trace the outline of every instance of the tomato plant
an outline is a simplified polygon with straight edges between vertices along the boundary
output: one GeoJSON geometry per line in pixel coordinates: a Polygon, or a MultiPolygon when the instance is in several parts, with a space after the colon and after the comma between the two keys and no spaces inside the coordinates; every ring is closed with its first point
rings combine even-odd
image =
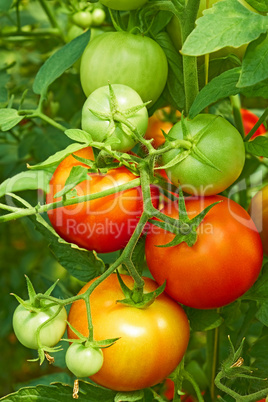
{"type": "MultiPolygon", "coordinates": [[[[148,266],[155,280],[161,285],[166,279],[166,292],[173,298],[184,305],[201,309],[217,308],[232,302],[245,293],[257,279],[262,266],[263,252],[260,237],[253,222],[247,212],[237,203],[221,196],[204,197],[185,199],[188,216],[192,218],[209,205],[215,202],[221,201],[209,211],[197,230],[197,242],[191,247],[184,242],[172,247],[159,247],[168,243],[174,238],[173,234],[164,229],[151,227],[146,239],[146,258],[148,266]]],[[[178,216],[177,202],[171,205],[167,205],[161,212],[174,218],[178,216]]]]}
{"type": "Polygon", "coordinates": [[[143,6],[148,0],[100,0],[100,3],[106,6],[115,10],[123,10],[125,11],[130,10],[134,10],[143,6]]]}
{"type": "Polygon", "coordinates": [[[264,251],[268,256],[268,186],[266,185],[260,190],[255,194],[250,203],[249,212],[260,234],[264,251]]]}
{"type": "Polygon", "coordinates": [[[90,346],[87,346],[83,344],[76,343],[72,343],[67,350],[66,355],[66,364],[69,370],[77,377],[86,377],[94,375],[95,373],[99,371],[103,364],[103,354],[101,349],[94,348],[90,346]]]}
{"type": "MultiPolygon", "coordinates": [[[[89,250],[94,250],[101,253],[105,253],[115,251],[124,247],[130,238],[138,222],[143,210],[142,196],[140,186],[123,192],[79,204],[63,207],[48,211],[49,218],[54,228],[62,238],[79,246],[89,250]]],[[[75,187],[78,196],[97,193],[134,180],[136,176],[123,166],[110,170],[105,174],[93,173],[89,174],[91,179],[84,181],[75,187]]],[[[73,166],[86,166],[70,155],[59,164],[50,182],[50,190],[47,196],[48,203],[59,200],[53,196],[63,189],[66,181],[73,166]]],[[[92,148],[85,148],[74,154],[83,158],[93,159],[92,148]]],[[[158,189],[152,186],[152,193],[156,207],[158,203],[158,189]]]]}
{"type": "MultiPolygon", "coordinates": [[[[115,344],[108,348],[103,350],[104,362],[99,372],[90,377],[93,381],[105,387],[120,391],[133,391],[157,384],[173,371],[182,358],[186,350],[189,338],[189,325],[186,315],[181,307],[163,293],[147,308],[139,309],[123,305],[117,301],[124,298],[116,275],[112,274],[93,291],[90,298],[95,340],[115,338],[120,338],[115,344]]],[[[72,304],[68,317],[68,321],[74,328],[85,336],[88,335],[86,304],[80,300],[72,304]]],[[[152,292],[158,287],[155,282],[148,278],[143,278],[145,282],[145,292],[152,292]]],[[[122,274],[123,281],[129,286],[133,286],[133,278],[122,274]]],[[[80,294],[84,293],[92,283],[91,281],[81,289],[80,294]]],[[[68,336],[73,339],[75,334],[68,328],[68,336]]]]}
{"type": "MultiPolygon", "coordinates": [[[[25,347],[33,349],[38,349],[37,335],[37,331],[40,326],[54,316],[58,309],[58,306],[52,304],[48,301],[44,301],[42,307],[40,307],[39,311],[32,311],[26,308],[21,303],[16,309],[13,316],[13,327],[15,334],[18,339],[25,347]]],[[[64,307],[58,315],[41,328],[40,333],[40,340],[43,345],[49,347],[54,346],[59,342],[65,331],[66,327],[67,312],[64,307]]]]}
{"type": "Polygon", "coordinates": [[[173,128],[169,131],[168,137],[169,141],[187,138],[188,143],[180,148],[171,150],[163,154],[163,164],[166,165],[179,155],[181,156],[180,160],[172,166],[165,169],[174,185],[181,184],[186,192],[191,194],[212,195],[221,192],[231,185],[239,176],[244,165],[245,157],[244,145],[240,134],[230,123],[221,117],[207,114],[200,114],[192,120],[185,120],[187,133],[183,133],[183,126],[181,122],[176,123],[173,128]]]}
{"type": "MultiPolygon", "coordinates": [[[[95,141],[104,142],[108,140],[113,149],[126,152],[132,149],[138,141],[129,127],[121,121],[114,121],[112,128],[111,125],[111,114],[113,111],[110,94],[108,85],[97,89],[89,95],[82,109],[82,129],[88,132],[95,141]],[[99,108],[101,113],[102,113],[100,117],[93,112],[98,110],[99,108]],[[106,120],[102,115],[107,114],[106,120]],[[112,143],[114,138],[117,142],[112,143]]],[[[138,93],[128,86],[117,84],[112,85],[112,89],[116,98],[116,112],[117,114],[119,109],[123,117],[127,110],[137,106],[142,106],[143,103],[138,93]]],[[[148,124],[148,115],[146,107],[144,107],[131,113],[129,117],[127,117],[127,122],[143,136],[146,131],[148,124]]]]}
{"type": "Polygon", "coordinates": [[[144,102],[151,101],[150,106],[159,98],[166,84],[168,69],[167,60],[164,52],[160,46],[150,38],[145,36],[136,35],[126,32],[107,32],[97,37],[90,41],[83,54],[81,61],[81,73],[80,71],[81,85],[87,97],[97,88],[110,84],[121,84],[129,86],[135,90],[141,97],[144,102]]]}

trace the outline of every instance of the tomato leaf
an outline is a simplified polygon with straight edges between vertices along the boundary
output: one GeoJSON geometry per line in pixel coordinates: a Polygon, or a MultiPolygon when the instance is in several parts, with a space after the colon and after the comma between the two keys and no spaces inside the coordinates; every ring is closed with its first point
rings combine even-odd
{"type": "Polygon", "coordinates": [[[166,32],[162,32],[153,38],[161,46],[165,53],[167,58],[169,67],[168,72],[168,76],[166,86],[163,93],[165,98],[167,97],[170,103],[180,110],[184,108],[185,103],[184,84],[182,64],[182,57],[177,51],[172,42],[170,38],[166,32]]]}
{"type": "Polygon", "coordinates": [[[8,108],[2,108],[4,109],[0,109],[0,129],[3,131],[7,131],[14,127],[15,126],[22,120],[23,120],[24,116],[19,115],[17,110],[16,109],[8,108]]]}
{"type": "Polygon", "coordinates": [[[256,318],[263,324],[268,327],[268,301],[264,303],[261,303],[260,307],[256,314],[256,318]]]}
{"type": "Polygon", "coordinates": [[[268,157],[268,138],[264,136],[259,136],[254,139],[254,140],[246,142],[245,141],[245,145],[246,151],[256,156],[259,156],[268,157]]]}
{"type": "MultiPolygon", "coordinates": [[[[23,388],[18,391],[7,396],[1,399],[1,401],[13,402],[17,402],[21,400],[29,402],[34,400],[38,401],[42,401],[53,402],[56,400],[59,402],[73,401],[73,388],[65,384],[57,383],[47,386],[43,385],[39,385],[35,387],[29,387],[23,388]]],[[[80,392],[79,393],[79,402],[113,402],[116,394],[115,392],[95,385],[90,383],[84,382],[80,380],[79,383],[80,392]]]]}
{"type": "Polygon", "coordinates": [[[38,172],[30,171],[25,171],[27,172],[22,172],[4,181],[0,186],[0,197],[1,197],[8,193],[27,190],[34,190],[41,189],[45,192],[49,191],[48,190],[49,182],[51,175],[43,171],[36,171],[38,172]]]}
{"type": "Polygon", "coordinates": [[[268,21],[267,17],[253,12],[246,8],[237,0],[225,0],[225,1],[214,4],[212,8],[205,10],[202,17],[197,19],[197,26],[187,38],[182,48],[182,53],[186,55],[197,56],[213,52],[227,46],[236,47],[246,44],[258,38],[261,34],[266,32],[268,27],[268,21]]]}
{"type": "Polygon", "coordinates": [[[62,196],[66,195],[77,185],[86,180],[90,180],[90,176],[88,176],[88,169],[82,166],[73,166],[71,170],[70,174],[67,179],[65,185],[63,189],[54,195],[54,198],[62,197],[62,196]]]}
{"type": "Polygon", "coordinates": [[[268,35],[263,33],[258,39],[251,43],[249,45],[246,51],[245,56],[242,63],[242,69],[240,78],[238,82],[238,87],[246,87],[254,85],[268,78],[268,71],[267,67],[268,63],[268,35]]]}
{"type": "Polygon", "coordinates": [[[43,65],[38,72],[35,78],[33,85],[33,90],[35,94],[45,95],[49,86],[69,68],[79,59],[88,43],[90,38],[90,29],[84,33],[73,40],[54,53],[50,57],[43,65]]]}
{"type": "Polygon", "coordinates": [[[42,162],[38,164],[34,165],[27,165],[28,169],[35,170],[47,168],[58,164],[64,159],[71,154],[85,147],[85,143],[81,144],[82,143],[73,143],[68,146],[68,147],[61,151],[59,151],[49,157],[49,158],[42,162]]]}
{"type": "Polygon", "coordinates": [[[1,0],[0,8],[0,12],[7,12],[10,8],[13,2],[13,0],[1,0]]]}
{"type": "Polygon", "coordinates": [[[115,397],[114,400],[114,402],[120,402],[124,401],[127,402],[132,402],[139,401],[144,398],[144,391],[142,390],[137,390],[139,391],[125,392],[118,392],[115,397]]]}
{"type": "Polygon", "coordinates": [[[82,249],[71,243],[66,242],[58,236],[52,227],[48,225],[40,215],[36,215],[36,219],[30,216],[29,218],[34,224],[37,230],[47,239],[50,249],[59,263],[74,277],[82,281],[88,281],[98,276],[103,273],[105,266],[103,262],[94,251],[89,251],[82,249]]]}
{"type": "Polygon", "coordinates": [[[190,326],[193,331],[207,331],[216,328],[220,326],[224,320],[216,310],[208,310],[194,309],[189,307],[185,307],[187,316],[188,317],[190,322],[190,326]]]}
{"type": "Polygon", "coordinates": [[[262,272],[258,279],[255,283],[242,297],[242,299],[247,300],[255,300],[259,302],[267,302],[268,300],[268,263],[266,263],[262,269],[262,272]]]}
{"type": "Polygon", "coordinates": [[[88,145],[93,141],[91,135],[87,132],[83,130],[77,129],[69,129],[64,132],[72,141],[83,143],[85,144],[89,144],[88,145]]]}
{"type": "Polygon", "coordinates": [[[248,4],[252,6],[255,9],[260,12],[268,13],[268,5],[267,0],[246,0],[248,4]]]}
{"type": "Polygon", "coordinates": [[[189,112],[189,118],[192,119],[208,106],[213,103],[221,99],[234,95],[238,94],[240,91],[237,85],[242,67],[238,67],[231,70],[226,71],[219,76],[213,79],[200,91],[192,105],[189,112]]]}

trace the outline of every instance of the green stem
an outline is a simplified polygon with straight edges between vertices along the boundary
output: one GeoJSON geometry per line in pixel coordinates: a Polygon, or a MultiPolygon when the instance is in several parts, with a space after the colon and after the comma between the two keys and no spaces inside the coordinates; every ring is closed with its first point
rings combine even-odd
{"type": "Polygon", "coordinates": [[[242,118],[241,113],[241,106],[240,99],[239,95],[234,95],[236,96],[231,96],[230,98],[233,110],[233,113],[236,127],[240,133],[244,140],[245,134],[242,118]]]}
{"type": "Polygon", "coordinates": [[[251,137],[264,121],[267,119],[268,115],[268,109],[267,107],[258,121],[250,131],[244,139],[244,141],[249,141],[251,137]]]}
{"type": "Polygon", "coordinates": [[[86,196],[81,196],[64,201],[59,201],[48,204],[38,207],[34,207],[26,209],[18,208],[16,212],[13,212],[7,215],[0,216],[0,222],[4,222],[12,220],[19,218],[43,213],[53,209],[71,205],[96,199],[117,193],[117,192],[134,188],[140,185],[140,179],[138,178],[129,182],[97,193],[85,195],[86,196]]]}
{"type": "MultiPolygon", "coordinates": [[[[186,106],[185,111],[187,116],[190,109],[199,91],[198,79],[197,66],[197,57],[183,55],[183,66],[184,82],[186,102],[186,106]]],[[[200,2],[200,0],[188,0],[187,4],[184,11],[183,15],[180,20],[181,31],[182,37],[182,43],[184,43],[187,38],[192,31],[195,27],[195,23],[200,2]]]]}
{"type": "Polygon", "coordinates": [[[45,12],[52,26],[52,27],[57,28],[61,33],[61,28],[57,21],[56,17],[55,16],[51,10],[47,0],[39,0],[40,4],[45,12]]]}

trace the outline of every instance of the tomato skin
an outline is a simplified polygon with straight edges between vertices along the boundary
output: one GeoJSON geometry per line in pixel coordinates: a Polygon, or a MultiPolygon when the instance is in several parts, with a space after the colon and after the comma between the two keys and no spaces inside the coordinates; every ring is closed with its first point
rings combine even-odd
{"type": "Polygon", "coordinates": [[[148,37],[139,35],[134,35],[127,32],[107,32],[91,40],[82,55],[80,76],[82,88],[87,97],[96,89],[106,85],[110,82],[112,84],[121,84],[129,86],[135,90],[141,97],[144,102],[153,101],[147,106],[149,107],[156,101],[161,94],[166,84],[168,69],[167,59],[163,50],[155,41],[148,37]]]}
{"type": "MultiPolygon", "coordinates": [[[[184,305],[199,309],[206,309],[217,308],[229,304],[244,294],[253,284],[257,279],[262,267],[263,253],[261,240],[255,226],[248,213],[238,204],[233,201],[221,196],[212,196],[208,197],[192,197],[186,198],[186,207],[189,218],[193,218],[206,207],[217,201],[222,201],[211,209],[197,229],[198,238],[194,246],[190,247],[184,242],[176,246],[162,248],[156,246],[166,244],[174,238],[174,234],[154,226],[149,229],[146,240],[145,253],[148,266],[155,280],[160,284],[167,280],[165,291],[173,298],[184,305]]],[[[162,212],[174,218],[178,218],[178,210],[177,201],[163,208],[162,212]]]]}
{"type": "MultiPolygon", "coordinates": [[[[143,210],[143,204],[141,188],[137,187],[132,189],[94,200],[83,203],[67,206],[48,211],[48,216],[52,225],[58,234],[65,240],[73,243],[88,250],[94,250],[100,253],[105,253],[115,251],[124,247],[127,243],[135,229],[143,210]]],[[[90,173],[91,179],[83,182],[76,186],[77,196],[82,196],[91,193],[95,193],[138,178],[126,168],[124,166],[111,170],[106,174],[90,173]]],[[[67,178],[73,166],[85,166],[71,155],[61,162],[55,171],[50,183],[50,190],[47,196],[47,204],[59,200],[52,197],[63,188],[67,178]]],[[[94,159],[92,149],[88,147],[74,153],[83,158],[94,159]]],[[[158,204],[159,191],[155,186],[151,186],[151,192],[155,208],[158,204]]]]}
{"type": "MultiPolygon", "coordinates": [[[[148,308],[140,309],[124,305],[116,302],[125,298],[120,287],[116,274],[112,274],[95,289],[90,297],[91,308],[94,331],[94,339],[99,340],[121,337],[113,346],[103,349],[104,362],[100,371],[91,377],[94,382],[108,388],[119,391],[132,391],[152,386],[160,382],[173,371],[182,358],[187,348],[189,337],[189,325],[187,317],[182,308],[164,293],[159,296],[148,308]]],[[[67,321],[82,334],[88,336],[86,309],[84,301],[79,300],[72,304],[67,321]]],[[[152,279],[145,278],[145,292],[152,292],[158,287],[152,279]]],[[[121,275],[126,285],[133,288],[133,279],[126,275],[121,275]]],[[[68,328],[68,336],[73,339],[76,335],[68,328]]],[[[81,289],[80,294],[86,290],[95,279],[81,289]]]]}
{"type": "MultiPolygon", "coordinates": [[[[165,117],[170,117],[171,111],[170,107],[165,107],[155,111],[153,115],[149,118],[148,127],[144,137],[147,139],[153,139],[152,145],[156,148],[160,146],[165,142],[165,138],[162,130],[167,134],[173,126],[174,124],[165,117]]],[[[175,117],[179,117],[181,112],[177,111],[175,113],[175,117]]],[[[172,120],[175,118],[172,116],[172,120]]]]}
{"type": "MultiPolygon", "coordinates": [[[[195,136],[207,127],[206,132],[196,144],[198,150],[202,152],[217,168],[212,167],[207,164],[200,161],[191,154],[175,165],[167,169],[167,173],[174,185],[181,184],[185,192],[196,195],[213,195],[222,192],[234,182],[239,176],[243,168],[245,160],[245,154],[244,143],[238,130],[222,117],[208,114],[200,114],[192,120],[184,120],[187,127],[195,142],[195,136]]],[[[168,135],[168,139],[183,139],[182,123],[178,122],[173,126],[168,135]]],[[[167,164],[177,155],[183,151],[181,147],[180,149],[174,149],[163,154],[163,164],[167,164]]]]}
{"type": "Polygon", "coordinates": [[[85,29],[91,26],[92,22],[92,14],[88,11],[79,11],[75,13],[72,18],[73,22],[78,26],[85,29]]]}
{"type": "Polygon", "coordinates": [[[66,355],[66,364],[69,370],[77,377],[87,377],[92,375],[99,371],[103,364],[103,354],[101,349],[97,349],[92,347],[88,347],[83,344],[72,343],[67,350],[66,355]]]}
{"type": "Polygon", "coordinates": [[[259,232],[261,239],[265,255],[268,255],[268,185],[267,185],[258,191],[252,199],[249,208],[249,212],[259,232]]]}
{"type": "MultiPolygon", "coordinates": [[[[245,135],[247,135],[258,121],[258,117],[253,113],[249,110],[245,109],[241,109],[241,114],[244,128],[245,132],[245,135]]],[[[251,140],[257,137],[257,136],[265,134],[266,132],[265,126],[262,123],[260,126],[253,135],[252,134],[251,140]]]]}
{"type": "Polygon", "coordinates": [[[139,8],[143,6],[148,0],[100,0],[100,3],[112,9],[122,11],[134,10],[139,8]]]}
{"type": "MultiPolygon", "coordinates": [[[[138,141],[130,131],[126,134],[118,123],[116,124],[114,132],[108,135],[108,132],[111,124],[109,119],[105,120],[94,115],[90,110],[99,111],[105,113],[111,113],[111,108],[109,90],[108,85],[97,89],[91,93],[84,104],[82,111],[82,129],[88,132],[94,141],[105,142],[106,139],[116,138],[120,143],[111,144],[112,149],[124,152],[131,150],[135,146],[138,141]]],[[[113,84],[112,88],[116,97],[120,111],[124,111],[135,106],[142,105],[143,103],[138,93],[128,86],[117,84],[113,84]]],[[[140,135],[144,136],[148,125],[148,113],[145,106],[127,119],[138,131],[140,135]]],[[[124,127],[125,131],[127,128],[125,125],[124,127]]]]}
{"type": "MultiPolygon", "coordinates": [[[[37,312],[32,312],[28,310],[20,304],[13,313],[13,328],[16,336],[22,345],[28,348],[34,349],[38,349],[38,345],[37,341],[36,332],[39,327],[52,316],[57,312],[58,306],[53,306],[43,311],[37,312]]],[[[57,317],[42,328],[40,332],[40,338],[42,345],[49,347],[55,346],[60,340],[65,332],[67,315],[65,308],[63,308],[57,316],[57,317]]],[[[43,304],[51,304],[51,301],[44,301],[43,304]]]]}

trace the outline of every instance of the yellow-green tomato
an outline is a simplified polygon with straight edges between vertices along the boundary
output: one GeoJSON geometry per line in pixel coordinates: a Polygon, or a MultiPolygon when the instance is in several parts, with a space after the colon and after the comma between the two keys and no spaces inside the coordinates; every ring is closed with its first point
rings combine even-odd
{"type": "Polygon", "coordinates": [[[91,26],[92,22],[92,16],[91,12],[87,11],[79,11],[75,13],[72,18],[74,23],[78,26],[85,29],[91,26]]]}
{"type": "MultiPolygon", "coordinates": [[[[42,324],[50,319],[55,314],[58,309],[57,305],[46,307],[47,305],[51,305],[51,301],[45,301],[42,309],[38,312],[30,311],[20,304],[16,309],[13,315],[13,327],[15,334],[18,339],[25,347],[33,349],[38,349],[37,335],[37,331],[42,324]]],[[[67,313],[64,307],[59,314],[45,325],[40,331],[40,341],[43,346],[52,347],[58,343],[64,334],[66,327],[67,313]]]]}
{"type": "Polygon", "coordinates": [[[95,348],[91,346],[87,346],[81,343],[72,343],[67,350],[65,360],[66,360],[66,364],[69,370],[78,378],[91,376],[97,373],[101,368],[103,364],[103,351],[99,348],[95,348]]]}
{"type": "Polygon", "coordinates": [[[122,11],[134,10],[139,8],[143,6],[148,0],[100,0],[100,3],[112,9],[122,11]]]}
{"type": "Polygon", "coordinates": [[[252,197],[251,203],[249,208],[249,212],[260,234],[265,255],[268,255],[268,185],[267,185],[260,190],[259,190],[253,198],[252,197]]]}
{"type": "Polygon", "coordinates": [[[100,25],[105,21],[106,15],[104,10],[100,8],[95,8],[92,12],[92,24],[98,26],[100,25]]]}
{"type": "MultiPolygon", "coordinates": [[[[241,136],[237,129],[230,123],[222,117],[208,114],[200,114],[192,120],[184,119],[189,134],[185,148],[175,148],[163,154],[163,164],[165,165],[171,162],[175,158],[182,157],[173,166],[166,169],[168,176],[175,185],[181,185],[184,191],[190,194],[199,195],[214,195],[223,191],[231,185],[239,176],[243,168],[245,160],[245,150],[243,141],[241,136]]],[[[180,140],[185,140],[181,122],[177,122],[169,132],[167,137],[169,141],[180,140]]]]}

